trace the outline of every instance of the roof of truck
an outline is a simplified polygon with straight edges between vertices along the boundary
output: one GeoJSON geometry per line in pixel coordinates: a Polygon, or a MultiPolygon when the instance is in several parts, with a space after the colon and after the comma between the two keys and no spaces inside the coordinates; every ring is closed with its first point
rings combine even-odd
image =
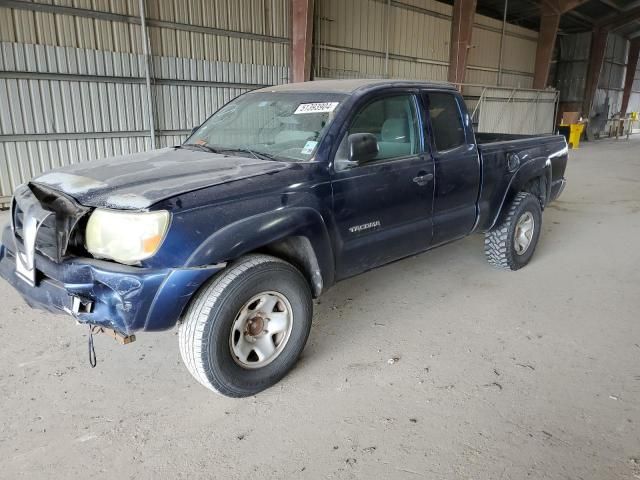
{"type": "Polygon", "coordinates": [[[375,87],[394,86],[412,86],[424,88],[431,88],[456,90],[452,84],[443,82],[429,82],[412,80],[392,79],[341,79],[339,80],[321,80],[297,83],[291,83],[267,87],[253,91],[292,92],[330,92],[350,94],[360,89],[375,87]]]}

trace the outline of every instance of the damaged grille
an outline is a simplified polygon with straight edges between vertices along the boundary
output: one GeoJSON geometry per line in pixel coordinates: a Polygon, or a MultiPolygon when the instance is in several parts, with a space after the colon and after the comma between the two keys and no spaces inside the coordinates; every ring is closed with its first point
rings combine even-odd
{"type": "Polygon", "coordinates": [[[12,204],[12,222],[13,230],[16,241],[16,249],[26,257],[34,254],[28,250],[31,248],[55,262],[59,263],[65,255],[76,226],[81,218],[90,210],[86,207],[82,206],[66,195],[48,188],[35,184],[28,184],[20,187],[16,190],[12,204]],[[35,229],[35,232],[28,233],[28,229],[35,229]],[[29,235],[34,235],[36,239],[30,239],[29,235]]]}

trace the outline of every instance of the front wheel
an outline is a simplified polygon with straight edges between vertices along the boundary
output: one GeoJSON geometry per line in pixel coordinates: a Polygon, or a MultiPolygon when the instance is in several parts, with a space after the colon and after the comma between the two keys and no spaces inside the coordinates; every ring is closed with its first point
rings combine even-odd
{"type": "Polygon", "coordinates": [[[310,331],[312,316],[312,300],[309,285],[301,273],[289,263],[268,255],[249,255],[238,260],[220,275],[216,277],[193,298],[179,329],[180,352],[187,369],[201,384],[217,393],[232,397],[243,397],[255,394],[277,383],[295,364],[306,343],[310,331]]]}
{"type": "Polygon", "coordinates": [[[485,234],[485,252],[488,262],[493,265],[504,269],[517,270],[526,265],[533,255],[540,235],[542,214],[539,200],[532,193],[520,192],[515,196],[506,213],[495,228],[485,234]]]}

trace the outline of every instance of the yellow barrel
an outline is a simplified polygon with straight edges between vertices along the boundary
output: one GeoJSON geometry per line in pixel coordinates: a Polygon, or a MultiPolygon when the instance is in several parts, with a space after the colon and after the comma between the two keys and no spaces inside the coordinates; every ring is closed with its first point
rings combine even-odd
{"type": "Polygon", "coordinates": [[[575,149],[579,149],[580,138],[584,128],[584,123],[577,123],[575,124],[570,124],[569,126],[570,130],[568,143],[570,148],[575,149]]]}

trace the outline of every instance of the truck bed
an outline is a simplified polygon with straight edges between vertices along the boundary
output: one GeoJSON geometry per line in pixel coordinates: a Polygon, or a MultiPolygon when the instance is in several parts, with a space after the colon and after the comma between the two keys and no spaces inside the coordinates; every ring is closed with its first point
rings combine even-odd
{"type": "Polygon", "coordinates": [[[550,189],[550,200],[554,199],[560,192],[564,181],[564,173],[567,160],[566,141],[563,136],[550,134],[542,135],[522,135],[491,133],[476,133],[475,135],[482,166],[482,184],[478,202],[478,230],[483,231],[491,229],[497,220],[495,213],[501,211],[501,206],[511,192],[511,182],[518,179],[518,171],[514,176],[506,175],[508,154],[516,154],[522,159],[537,159],[537,163],[551,161],[551,177],[546,188],[550,189]]]}

